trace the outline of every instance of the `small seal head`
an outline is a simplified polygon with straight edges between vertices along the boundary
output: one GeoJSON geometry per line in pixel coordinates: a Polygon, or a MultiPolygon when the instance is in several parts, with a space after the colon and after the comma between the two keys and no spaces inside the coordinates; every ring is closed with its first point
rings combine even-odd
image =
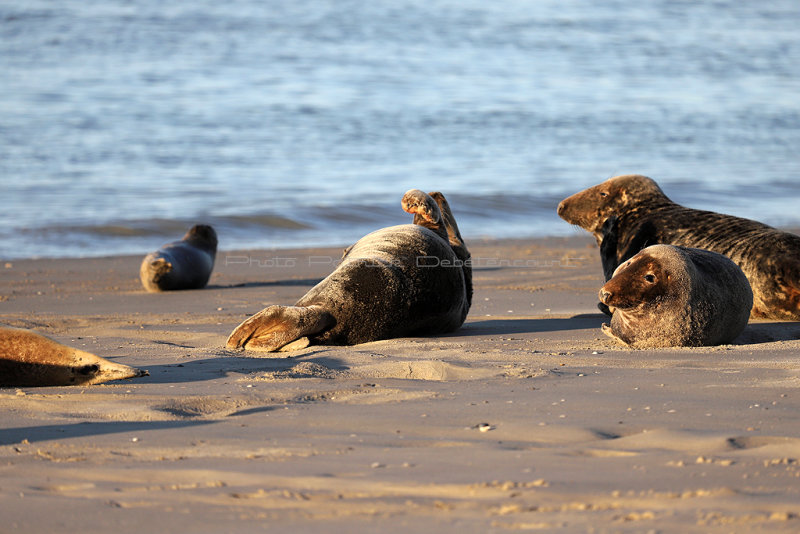
{"type": "Polygon", "coordinates": [[[667,300],[673,300],[679,296],[685,285],[685,280],[680,279],[681,269],[676,272],[669,272],[664,264],[652,256],[642,255],[623,264],[617,269],[612,277],[599,291],[599,300],[610,308],[619,308],[625,310],[659,304],[667,300]],[[625,272],[624,276],[616,276],[625,272]]]}
{"type": "Polygon", "coordinates": [[[215,230],[209,225],[199,224],[193,226],[184,236],[182,240],[193,246],[200,248],[209,252],[215,255],[218,244],[218,238],[215,230]]]}

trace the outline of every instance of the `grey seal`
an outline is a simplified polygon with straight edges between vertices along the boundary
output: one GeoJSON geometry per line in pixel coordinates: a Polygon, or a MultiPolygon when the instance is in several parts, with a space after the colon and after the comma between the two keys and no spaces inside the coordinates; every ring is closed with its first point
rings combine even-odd
{"type": "Polygon", "coordinates": [[[606,281],[616,267],[649,245],[666,244],[710,250],[727,256],[740,267],[750,282],[754,297],[752,316],[786,320],[800,320],[800,236],[776,229],[760,222],[738,217],[684,207],[673,202],[666,196],[653,179],[639,175],[618,176],[568,197],[559,204],[558,213],[563,219],[592,233],[601,247],[601,258],[606,281]]]}
{"type": "Polygon", "coordinates": [[[18,328],[0,327],[0,386],[7,387],[90,385],[115,380],[145,376],[149,372],[121,364],[115,363],[87,352],[64,345],[34,332],[18,328]]]}
{"type": "Polygon", "coordinates": [[[607,335],[635,348],[718,345],[732,342],[747,325],[753,298],[749,283],[741,269],[726,256],[705,250],[667,245],[653,245],[644,249],[618,267],[599,292],[599,299],[613,311],[610,326],[603,324],[603,330],[607,335]]]}
{"type": "Polygon", "coordinates": [[[214,265],[218,242],[217,235],[213,228],[207,225],[194,225],[184,236],[181,240],[166,244],[158,250],[147,255],[143,260],[140,267],[140,279],[145,289],[150,292],[154,292],[187,289],[197,289],[205,287],[211,275],[214,265]]]}
{"type": "Polygon", "coordinates": [[[402,197],[401,206],[405,211],[414,214],[413,223],[380,229],[367,235],[346,250],[341,262],[331,274],[310,290],[292,306],[270,306],[242,322],[230,335],[226,344],[228,348],[271,351],[303,348],[310,343],[321,344],[349,345],[390,338],[451,332],[461,326],[470,308],[472,295],[472,273],[469,253],[462,239],[450,208],[444,196],[438,192],[427,194],[419,190],[410,190],[402,197]]]}

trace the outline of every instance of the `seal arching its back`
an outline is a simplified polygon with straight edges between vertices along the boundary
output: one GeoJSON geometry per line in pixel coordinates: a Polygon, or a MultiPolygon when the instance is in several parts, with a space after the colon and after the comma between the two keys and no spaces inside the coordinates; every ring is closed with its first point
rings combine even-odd
{"type": "Polygon", "coordinates": [[[241,323],[228,337],[227,348],[242,348],[266,351],[300,348],[310,343],[348,345],[396,337],[452,332],[464,322],[470,306],[472,294],[470,255],[464,243],[446,199],[438,192],[427,194],[419,190],[409,190],[400,202],[404,210],[415,215],[413,223],[385,228],[368,234],[348,249],[337,269],[297,301],[294,306],[270,306],[241,323]]]}

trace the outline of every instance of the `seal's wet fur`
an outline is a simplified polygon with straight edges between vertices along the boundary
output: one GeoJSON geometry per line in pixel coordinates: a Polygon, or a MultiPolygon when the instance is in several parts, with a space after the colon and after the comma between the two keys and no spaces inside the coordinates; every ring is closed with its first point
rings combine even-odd
{"type": "Polygon", "coordinates": [[[753,299],[751,288],[741,269],[725,256],[704,250],[666,245],[654,245],[644,249],[618,267],[599,293],[599,299],[613,311],[610,327],[604,324],[603,332],[635,348],[682,346],[703,346],[730,343],[740,334],[747,324],[753,299]]]}
{"type": "Polygon", "coordinates": [[[140,266],[140,279],[145,289],[150,292],[190,289],[199,289],[205,287],[213,270],[218,242],[217,234],[211,226],[205,225],[194,225],[184,236],[181,240],[166,244],[158,250],[147,255],[143,260],[140,266]]]}
{"type": "Polygon", "coordinates": [[[563,219],[592,233],[600,246],[606,280],[616,267],[650,244],[669,244],[709,250],[727,256],[739,266],[750,281],[754,297],[752,316],[786,320],[800,320],[800,236],[779,230],[753,220],[683,207],[671,201],[651,178],[639,175],[626,175],[613,178],[571,196],[560,203],[558,213],[563,219]],[[602,243],[610,228],[604,224],[615,216],[613,242],[602,243]]]}
{"type": "Polygon", "coordinates": [[[269,351],[301,348],[310,343],[348,345],[389,338],[450,332],[458,328],[466,318],[471,303],[472,289],[470,257],[446,200],[441,193],[412,190],[403,195],[402,208],[415,215],[413,224],[388,227],[368,234],[348,249],[337,269],[300,299],[294,306],[270,306],[241,323],[228,338],[227,347],[269,351]]]}

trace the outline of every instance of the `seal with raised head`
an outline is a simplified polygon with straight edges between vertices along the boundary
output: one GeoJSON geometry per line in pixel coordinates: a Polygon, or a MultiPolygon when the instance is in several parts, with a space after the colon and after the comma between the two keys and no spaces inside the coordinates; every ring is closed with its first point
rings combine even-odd
{"type": "Polygon", "coordinates": [[[451,332],[461,326],[467,315],[472,298],[472,278],[470,257],[445,197],[439,192],[425,193],[419,190],[409,190],[400,202],[405,211],[414,214],[413,224],[388,227],[368,234],[346,250],[342,261],[332,273],[309,291],[292,306],[270,306],[244,321],[232,332],[227,341],[227,347],[269,351],[299,349],[311,343],[349,345],[390,338],[451,332]]]}
{"type": "Polygon", "coordinates": [[[603,324],[603,330],[607,335],[635,348],[683,346],[704,346],[731,343],[747,325],[753,300],[750,284],[741,269],[726,256],[705,250],[667,245],[653,245],[642,250],[617,268],[610,280],[599,290],[599,299],[613,311],[610,326],[603,324]]]}
{"type": "Polygon", "coordinates": [[[616,267],[649,245],[668,244],[709,250],[727,256],[740,267],[750,282],[754,297],[752,316],[786,320],[800,320],[800,236],[779,230],[756,221],[713,212],[687,208],[672,202],[652,179],[639,175],[625,175],[615,177],[571,196],[561,202],[558,207],[558,213],[563,219],[592,233],[600,246],[604,273],[607,281],[616,267]]]}
{"type": "Polygon", "coordinates": [[[184,236],[181,240],[166,244],[158,250],[147,255],[143,260],[140,267],[140,279],[145,289],[150,292],[154,292],[187,289],[197,289],[205,287],[213,270],[218,242],[216,233],[212,227],[207,225],[194,225],[184,236]]]}
{"type": "Polygon", "coordinates": [[[145,376],[149,372],[121,364],[115,363],[87,352],[64,345],[36,333],[22,329],[7,327],[0,327],[0,386],[7,387],[91,385],[116,380],[145,376]]]}

